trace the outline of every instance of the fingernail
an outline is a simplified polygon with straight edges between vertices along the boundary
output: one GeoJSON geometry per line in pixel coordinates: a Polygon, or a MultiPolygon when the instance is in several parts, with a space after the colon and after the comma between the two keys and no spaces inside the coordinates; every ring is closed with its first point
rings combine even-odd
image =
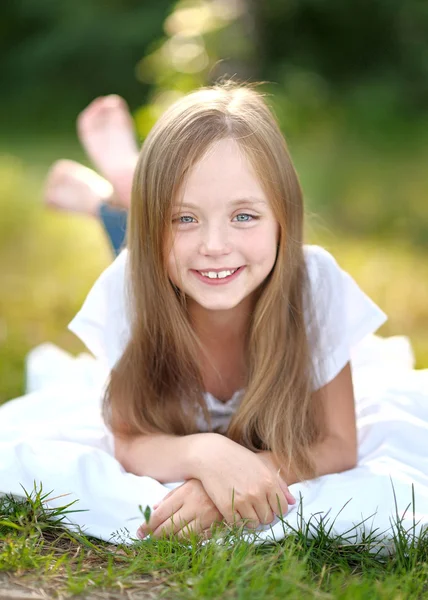
{"type": "Polygon", "coordinates": [[[144,539],[145,537],[145,535],[141,529],[138,529],[136,534],[139,539],[144,539]]]}

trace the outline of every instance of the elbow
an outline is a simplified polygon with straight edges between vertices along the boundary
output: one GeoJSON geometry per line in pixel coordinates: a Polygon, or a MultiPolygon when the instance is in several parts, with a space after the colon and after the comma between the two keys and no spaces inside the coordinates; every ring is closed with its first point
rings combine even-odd
{"type": "Polygon", "coordinates": [[[331,435],[326,442],[328,444],[331,463],[330,472],[339,473],[350,470],[356,467],[358,462],[358,453],[356,440],[351,442],[350,441],[336,435],[331,435]]]}
{"type": "Polygon", "coordinates": [[[129,461],[128,459],[130,451],[131,440],[130,438],[118,435],[114,435],[114,458],[119,462],[126,472],[130,472],[129,467],[129,461]]]}
{"type": "Polygon", "coordinates": [[[356,467],[358,463],[358,454],[356,445],[351,447],[349,447],[349,444],[341,448],[342,463],[342,467],[341,471],[345,471],[350,470],[356,467]]]}
{"type": "Polygon", "coordinates": [[[342,471],[346,471],[354,469],[357,465],[357,459],[351,458],[350,458],[345,461],[342,469],[340,470],[342,471]]]}
{"type": "Polygon", "coordinates": [[[138,441],[138,436],[132,435],[122,435],[114,435],[114,456],[126,472],[134,475],[141,476],[146,474],[144,469],[136,441],[138,441]]]}

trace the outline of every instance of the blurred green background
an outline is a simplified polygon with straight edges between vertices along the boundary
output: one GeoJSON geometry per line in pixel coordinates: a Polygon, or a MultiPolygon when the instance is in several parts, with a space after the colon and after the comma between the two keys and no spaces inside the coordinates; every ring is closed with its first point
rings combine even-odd
{"type": "Polygon", "coordinates": [[[50,164],[61,157],[87,162],[75,135],[76,116],[95,96],[112,93],[123,95],[131,106],[141,141],[165,106],[179,95],[226,74],[248,81],[263,80],[287,139],[304,188],[308,211],[308,240],[325,245],[391,318],[379,333],[385,335],[404,334],[410,336],[419,368],[428,365],[428,3],[417,0],[322,0],[194,0],[174,2],[167,0],[75,0],[71,2],[16,0],[0,7],[0,360],[0,402],[24,393],[24,356],[35,345],[49,340],[74,353],[84,349],[65,327],[80,306],[93,281],[112,258],[100,225],[93,219],[56,213],[43,207],[43,181],[50,164]]]}

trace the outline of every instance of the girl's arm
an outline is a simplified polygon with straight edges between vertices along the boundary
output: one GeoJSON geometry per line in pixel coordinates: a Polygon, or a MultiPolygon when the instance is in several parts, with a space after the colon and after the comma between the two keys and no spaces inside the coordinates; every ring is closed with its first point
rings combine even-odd
{"type": "Polygon", "coordinates": [[[173,482],[197,478],[197,474],[200,460],[200,452],[199,448],[202,441],[206,443],[209,436],[217,438],[220,434],[212,433],[200,433],[184,436],[178,436],[160,433],[131,436],[115,434],[115,457],[122,465],[126,471],[141,476],[149,476],[156,479],[161,483],[173,482]]]}
{"type": "MultiPolygon", "coordinates": [[[[200,433],[184,436],[177,436],[157,433],[132,437],[124,435],[115,435],[115,455],[126,471],[139,475],[146,475],[154,478],[163,483],[186,480],[194,478],[201,479],[201,473],[206,469],[209,456],[215,447],[219,453],[221,446],[229,444],[228,452],[232,452],[234,443],[218,433],[200,433]]],[[[357,462],[357,441],[354,399],[351,370],[349,362],[333,380],[314,393],[317,401],[324,403],[327,433],[323,441],[313,446],[312,450],[317,476],[344,471],[355,467],[357,462]]],[[[292,466],[288,469],[281,465],[281,477],[289,485],[298,481],[292,466]]],[[[257,453],[264,456],[273,462],[270,452],[257,453]]],[[[273,463],[277,470],[280,466],[273,463]]],[[[213,460],[220,457],[212,456],[213,460]]]]}
{"type": "Polygon", "coordinates": [[[141,435],[133,438],[116,436],[116,457],[127,471],[139,475],[151,476],[162,483],[196,479],[200,481],[211,501],[227,522],[231,523],[237,519],[248,519],[257,525],[271,523],[274,514],[285,514],[288,509],[288,503],[296,502],[284,481],[248,449],[225,437],[215,433],[204,433],[184,436],[174,436],[162,434],[141,435]]]}
{"type": "MultiPolygon", "coordinates": [[[[357,463],[357,438],[354,396],[351,370],[349,361],[339,374],[330,382],[314,393],[316,400],[323,403],[325,412],[327,435],[322,441],[313,446],[312,453],[316,469],[316,476],[341,472],[355,467],[357,463]]],[[[284,480],[290,485],[299,481],[291,465],[290,469],[281,466],[281,474],[284,480]]],[[[270,451],[262,453],[272,460],[270,451]]]]}

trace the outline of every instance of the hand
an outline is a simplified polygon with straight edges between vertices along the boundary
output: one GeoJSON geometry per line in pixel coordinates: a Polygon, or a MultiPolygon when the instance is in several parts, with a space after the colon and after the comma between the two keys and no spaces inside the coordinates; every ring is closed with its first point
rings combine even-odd
{"type": "Polygon", "coordinates": [[[256,528],[261,524],[271,524],[276,515],[283,516],[288,510],[288,503],[295,504],[295,499],[290,493],[286,484],[275,470],[273,464],[267,455],[259,455],[223,436],[216,434],[208,434],[200,438],[197,450],[199,458],[196,467],[195,476],[201,481],[206,492],[222,515],[226,522],[231,523],[248,520],[245,524],[247,528],[256,528]]]}
{"type": "MultiPolygon", "coordinates": [[[[268,451],[261,451],[254,454],[276,475],[279,475],[281,478],[281,470],[279,466],[276,462],[273,457],[272,452],[268,451]]],[[[291,503],[293,502],[288,502],[291,503]]]]}
{"type": "Polygon", "coordinates": [[[197,534],[202,534],[206,540],[211,536],[210,526],[215,522],[221,522],[223,517],[205,491],[201,482],[196,479],[191,479],[167,494],[160,503],[155,506],[148,523],[142,525],[137,532],[137,537],[143,537],[149,533],[152,537],[159,538],[165,535],[175,534],[177,538],[181,539],[190,537],[190,530],[197,534]]]}

